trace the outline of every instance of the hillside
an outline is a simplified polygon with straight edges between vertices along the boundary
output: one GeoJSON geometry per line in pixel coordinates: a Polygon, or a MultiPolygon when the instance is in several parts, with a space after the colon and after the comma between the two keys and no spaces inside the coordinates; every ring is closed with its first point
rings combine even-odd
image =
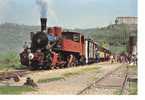
{"type": "Polygon", "coordinates": [[[82,32],[83,33],[89,38],[91,38],[96,41],[103,46],[109,49],[113,52],[119,53],[124,52],[128,51],[127,50],[129,37],[131,35],[133,35],[137,37],[137,25],[127,25],[123,24],[117,25],[113,24],[115,25],[110,25],[106,27],[98,28],[89,29],[81,30],[77,29],[76,31],[82,32]]]}
{"type": "MultiPolygon", "coordinates": [[[[76,29],[72,31],[82,32],[86,37],[92,38],[97,41],[101,44],[105,43],[109,49],[110,49],[114,52],[121,52],[126,50],[127,42],[128,42],[128,38],[130,33],[135,33],[136,36],[136,30],[137,32],[136,26],[131,27],[133,26],[121,25],[109,25],[109,26],[101,28],[83,29],[76,29]]],[[[31,26],[21,25],[10,23],[0,24],[0,52],[2,52],[15,51],[20,52],[25,41],[29,41],[30,32],[35,31],[39,31],[40,29],[40,27],[38,26],[31,26]]]]}
{"type": "Polygon", "coordinates": [[[24,45],[24,42],[29,40],[30,32],[33,31],[39,30],[39,27],[37,26],[31,26],[21,25],[10,23],[4,23],[6,24],[1,24],[0,27],[0,52],[15,51],[20,51],[20,48],[21,50],[23,43],[24,45]]]}

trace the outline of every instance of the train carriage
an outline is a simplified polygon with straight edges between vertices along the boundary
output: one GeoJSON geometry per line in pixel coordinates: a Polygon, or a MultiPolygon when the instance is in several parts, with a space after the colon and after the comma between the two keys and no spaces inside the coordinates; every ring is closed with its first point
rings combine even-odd
{"type": "Polygon", "coordinates": [[[97,47],[96,41],[95,43],[93,40],[89,39],[85,39],[85,55],[84,53],[86,60],[86,62],[85,60],[86,64],[88,64],[94,62],[95,62],[96,58],[97,49],[96,51],[97,47]]]}

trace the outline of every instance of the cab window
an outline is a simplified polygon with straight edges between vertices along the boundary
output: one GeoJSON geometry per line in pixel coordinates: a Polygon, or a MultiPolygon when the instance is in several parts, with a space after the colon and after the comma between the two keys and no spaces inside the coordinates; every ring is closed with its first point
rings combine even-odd
{"type": "Polygon", "coordinates": [[[73,34],[73,41],[78,42],[80,42],[80,34],[73,34]]]}

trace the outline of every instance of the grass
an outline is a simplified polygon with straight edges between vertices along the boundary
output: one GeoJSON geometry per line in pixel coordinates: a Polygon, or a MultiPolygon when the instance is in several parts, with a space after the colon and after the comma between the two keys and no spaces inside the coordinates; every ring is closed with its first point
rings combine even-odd
{"type": "Polygon", "coordinates": [[[130,83],[128,91],[130,95],[137,95],[137,82],[130,82],[129,85],[130,83]]]}
{"type": "Polygon", "coordinates": [[[14,69],[22,67],[22,66],[19,59],[19,55],[15,52],[9,52],[5,53],[1,53],[0,56],[0,69],[14,69]]]}
{"type": "Polygon", "coordinates": [[[65,78],[63,77],[51,77],[53,78],[43,79],[38,80],[38,83],[45,83],[55,81],[60,80],[65,78]]]}
{"type": "Polygon", "coordinates": [[[26,92],[37,91],[31,87],[21,86],[1,86],[0,89],[0,94],[21,94],[25,92],[26,92]]]}
{"type": "MultiPolygon", "coordinates": [[[[129,84],[129,86],[128,91],[130,95],[137,95],[137,81],[135,82],[130,81],[129,84]]],[[[137,67],[138,69],[137,65],[131,65],[133,66],[128,66],[129,70],[129,73],[135,75],[137,75],[137,69],[138,71],[137,67]]]]}
{"type": "Polygon", "coordinates": [[[94,71],[96,71],[101,67],[88,67],[90,68],[86,67],[88,68],[83,68],[69,72],[67,72],[61,75],[65,76],[63,77],[68,77],[81,74],[82,73],[94,71]]]}
{"type": "Polygon", "coordinates": [[[88,68],[83,68],[82,67],[81,72],[85,72],[96,71],[101,68],[99,67],[86,67],[88,68]]]}
{"type": "Polygon", "coordinates": [[[63,76],[66,77],[74,76],[75,75],[79,75],[81,73],[77,72],[66,72],[68,73],[64,73],[63,76]]]}

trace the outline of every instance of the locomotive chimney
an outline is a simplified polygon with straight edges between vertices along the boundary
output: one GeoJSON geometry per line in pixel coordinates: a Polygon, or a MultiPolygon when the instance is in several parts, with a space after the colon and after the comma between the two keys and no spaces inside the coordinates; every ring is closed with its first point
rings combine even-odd
{"type": "Polygon", "coordinates": [[[39,19],[41,20],[41,29],[42,33],[44,31],[46,31],[47,23],[47,18],[43,18],[39,19]]]}

